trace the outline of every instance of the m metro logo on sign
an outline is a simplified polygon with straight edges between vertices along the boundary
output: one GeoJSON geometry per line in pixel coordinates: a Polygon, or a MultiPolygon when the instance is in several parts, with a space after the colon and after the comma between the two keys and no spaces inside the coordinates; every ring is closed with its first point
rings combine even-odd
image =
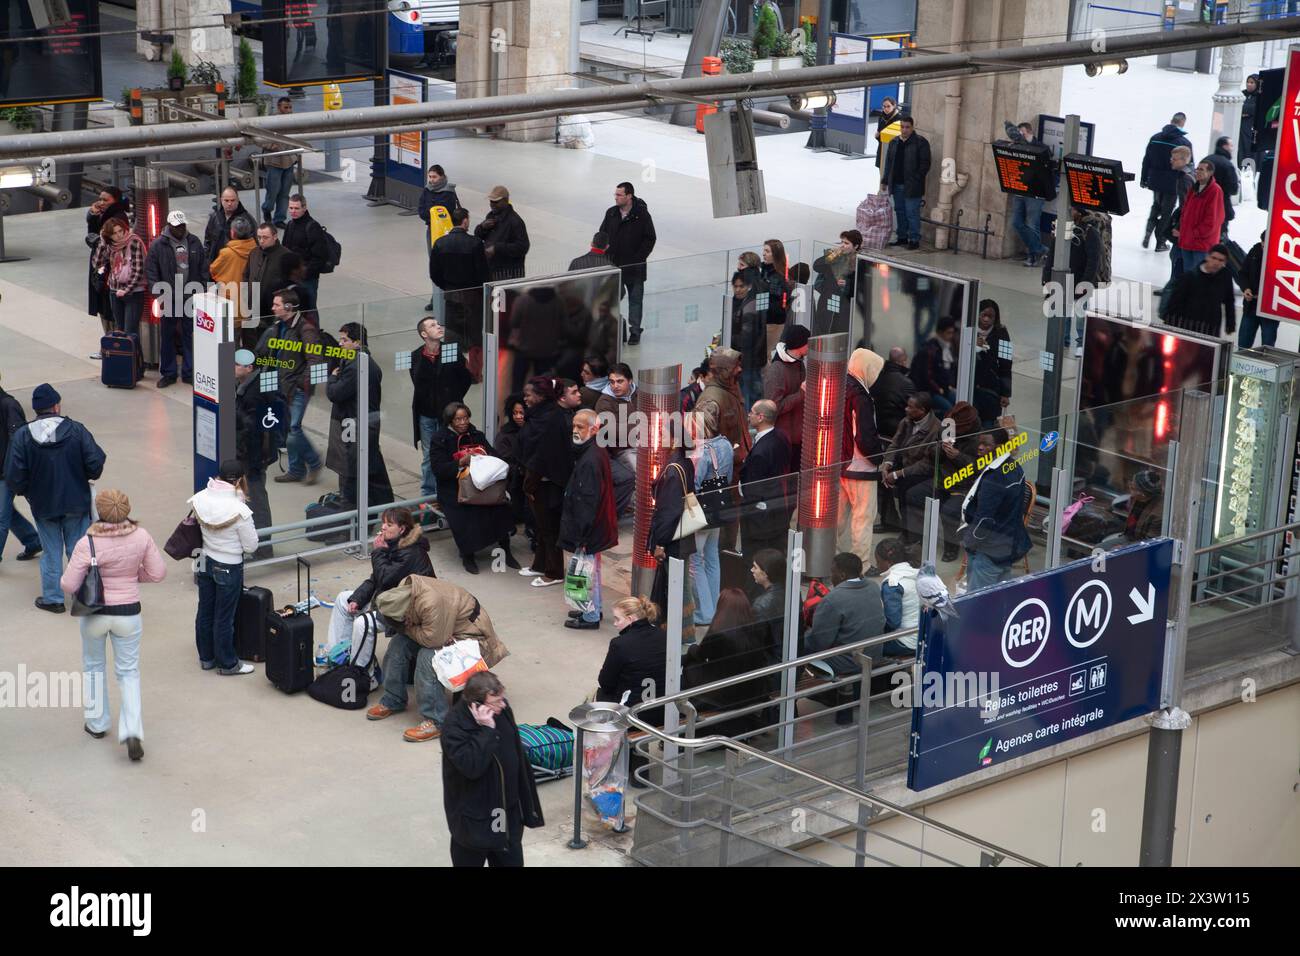
{"type": "Polygon", "coordinates": [[[1300,322],[1300,46],[1292,46],[1289,50],[1279,114],[1279,124],[1268,220],[1260,285],[1257,298],[1257,313],[1262,316],[1300,322]]]}

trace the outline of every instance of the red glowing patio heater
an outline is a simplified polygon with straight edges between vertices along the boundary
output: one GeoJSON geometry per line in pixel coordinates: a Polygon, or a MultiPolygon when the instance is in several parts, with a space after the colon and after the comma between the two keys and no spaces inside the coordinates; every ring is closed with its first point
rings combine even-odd
{"type": "MultiPolygon", "coordinates": [[[[133,199],[135,215],[134,232],[148,245],[165,229],[169,206],[168,181],[165,170],[157,167],[135,167],[133,199]]],[[[145,367],[158,367],[160,354],[159,339],[160,328],[159,320],[155,312],[155,300],[150,289],[146,289],[139,330],[140,344],[145,367]]]]}
{"type": "Polygon", "coordinates": [[[804,536],[804,575],[823,579],[829,576],[836,548],[842,450],[842,437],[849,336],[845,333],[836,333],[811,338],[806,359],[806,386],[804,404],[799,512],[799,526],[804,536]]]}
{"type": "Polygon", "coordinates": [[[636,477],[633,555],[632,594],[648,596],[651,591],[657,563],[652,554],[646,552],[645,545],[654,512],[652,486],[664,469],[672,453],[673,435],[681,439],[680,390],[682,365],[674,365],[638,371],[636,397],[631,406],[635,413],[628,421],[615,423],[620,431],[626,430],[636,441],[636,477]]]}

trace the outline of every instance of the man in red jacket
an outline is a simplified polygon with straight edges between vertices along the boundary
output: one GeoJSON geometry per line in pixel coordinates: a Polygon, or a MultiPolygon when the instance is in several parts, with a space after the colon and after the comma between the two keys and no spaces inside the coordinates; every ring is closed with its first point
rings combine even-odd
{"type": "Polygon", "coordinates": [[[1185,198],[1178,225],[1172,232],[1178,243],[1184,273],[1191,272],[1198,268],[1205,259],[1209,250],[1218,243],[1224,215],[1222,190],[1215,181],[1213,164],[1206,159],[1197,164],[1195,173],[1196,184],[1185,198]]]}

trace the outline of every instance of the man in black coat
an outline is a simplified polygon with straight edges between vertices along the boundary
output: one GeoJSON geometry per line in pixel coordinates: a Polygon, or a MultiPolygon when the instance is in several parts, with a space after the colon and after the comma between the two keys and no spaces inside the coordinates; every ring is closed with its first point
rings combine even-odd
{"type": "Polygon", "coordinates": [[[481,344],[482,286],[493,278],[483,240],[469,231],[469,212],[462,208],[452,211],[453,228],[435,242],[430,255],[430,278],[445,295],[446,307],[446,325],[451,341],[462,343],[467,349],[481,344]]]}
{"type": "Polygon", "coordinates": [[[1229,222],[1234,219],[1235,213],[1232,198],[1239,190],[1239,177],[1233,157],[1234,144],[1230,136],[1220,136],[1216,141],[1214,152],[1201,161],[1211,163],[1214,168],[1214,178],[1223,193],[1224,218],[1221,230],[1221,241],[1226,241],[1229,222]]]}
{"type": "Polygon", "coordinates": [[[234,186],[227,186],[221,192],[220,196],[208,218],[204,231],[203,247],[208,263],[212,262],[230,239],[230,228],[232,221],[241,215],[256,223],[256,218],[245,209],[234,186]]]}
{"type": "Polygon", "coordinates": [[[890,245],[905,245],[911,250],[919,249],[921,234],[920,209],[925,193],[925,184],[931,163],[931,152],[929,142],[914,131],[914,123],[911,116],[905,115],[899,118],[900,134],[890,144],[881,181],[890,187],[897,222],[896,239],[890,245]]]}
{"type": "Polygon", "coordinates": [[[907,353],[900,347],[892,347],[871,392],[875,404],[878,430],[882,435],[893,435],[905,415],[908,398],[916,392],[916,388],[910,376],[907,353]]]}
{"type": "Polygon", "coordinates": [[[600,229],[609,239],[609,258],[622,269],[622,282],[628,298],[628,330],[627,343],[631,345],[639,343],[642,327],[642,310],[647,261],[657,240],[653,221],[644,200],[635,197],[634,186],[629,182],[622,182],[616,187],[614,195],[615,204],[606,211],[600,229]]]}
{"type": "Polygon", "coordinates": [[[250,253],[245,272],[244,281],[252,284],[258,295],[256,317],[244,320],[243,328],[253,334],[272,316],[271,301],[275,293],[290,283],[285,259],[292,253],[279,241],[277,228],[272,223],[264,223],[256,229],[256,248],[250,253]]]}
{"type": "Polygon", "coordinates": [[[592,238],[590,248],[587,253],[572,260],[568,268],[572,271],[592,268],[611,267],[613,263],[608,254],[610,242],[607,234],[599,230],[592,238]]]}
{"type": "Polygon", "coordinates": [[[390,503],[395,499],[380,446],[381,369],[366,350],[366,335],[359,323],[351,322],[343,325],[338,334],[339,348],[352,351],[354,357],[342,359],[332,373],[325,392],[332,405],[329,443],[325,465],[340,475],[339,492],[347,502],[358,501],[358,443],[360,436],[359,409],[359,366],[362,361],[368,362],[368,381],[366,409],[368,422],[368,506],[390,503]]]}
{"type": "Polygon", "coordinates": [[[765,399],[754,403],[749,413],[749,424],[756,432],[753,444],[739,471],[738,494],[743,507],[741,522],[742,548],[747,564],[751,564],[758,551],[770,548],[786,554],[786,539],[790,516],[788,480],[790,469],[791,446],[787,437],[776,426],[777,410],[774,402],[765,399]]]}
{"type": "Polygon", "coordinates": [[[1174,114],[1171,121],[1149,139],[1145,152],[1141,171],[1140,186],[1153,191],[1153,201],[1146,225],[1142,246],[1147,249],[1153,231],[1157,237],[1158,245],[1165,234],[1177,200],[1178,173],[1171,165],[1170,153],[1176,146],[1184,146],[1191,152],[1191,142],[1186,136],[1183,127],[1186,121],[1185,115],[1180,112],[1174,114]]]}
{"type": "Polygon", "coordinates": [[[283,243],[288,249],[301,257],[306,267],[306,275],[303,282],[311,291],[313,299],[318,299],[319,277],[328,265],[329,251],[324,228],[308,212],[305,198],[296,192],[290,199],[289,210],[290,221],[285,228],[283,243]]]}
{"type": "Polygon", "coordinates": [[[489,260],[492,280],[519,278],[525,275],[525,259],[531,245],[525,223],[510,203],[508,188],[499,185],[494,187],[487,196],[490,206],[489,215],[475,228],[474,235],[483,241],[485,254],[489,260]]]}
{"type": "Polygon", "coordinates": [[[26,425],[27,421],[20,404],[15,398],[0,388],[0,553],[2,553],[11,530],[24,546],[24,550],[17,558],[22,561],[31,560],[43,551],[39,536],[34,526],[14,505],[14,493],[9,490],[3,479],[3,463],[7,455],[11,436],[19,429],[26,425]]]}
{"type": "Polygon", "coordinates": [[[614,491],[609,457],[596,441],[601,422],[593,410],[582,409],[573,416],[572,439],[575,455],[574,467],[565,489],[559,536],[560,547],[567,552],[585,551],[593,560],[590,606],[582,611],[570,611],[564,626],[574,629],[597,629],[602,618],[601,575],[601,553],[617,545],[618,531],[614,500],[614,491]]]}
{"type": "Polygon", "coordinates": [[[441,730],[444,807],[450,832],[452,864],[458,867],[523,866],[522,829],[545,826],[536,786],[502,682],[490,670],[474,674],[465,685],[460,701],[452,707],[441,730]]]}
{"type": "MultiPolygon", "coordinates": [[[[266,485],[266,466],[276,459],[288,427],[288,410],[278,391],[262,392],[261,377],[254,351],[240,348],[235,353],[235,438],[236,456],[243,466],[248,490],[248,504],[253,513],[254,527],[265,528],[273,525],[266,485]]],[[[272,546],[267,542],[259,547],[254,557],[258,560],[274,556],[272,546]]]]}
{"type": "Polygon", "coordinates": [[[1216,243],[1208,252],[1206,258],[1199,267],[1183,274],[1176,280],[1165,317],[1165,324],[1217,338],[1224,333],[1235,333],[1235,301],[1232,278],[1226,267],[1229,253],[1225,246],[1216,243]]]}
{"type": "Polygon", "coordinates": [[[430,460],[430,450],[434,434],[441,427],[443,414],[450,403],[462,401],[473,381],[460,348],[444,349],[445,329],[434,317],[424,317],[418,324],[417,332],[425,344],[411,352],[409,373],[414,387],[412,397],[413,441],[422,451],[422,471],[421,496],[437,495],[436,482],[430,460]]]}

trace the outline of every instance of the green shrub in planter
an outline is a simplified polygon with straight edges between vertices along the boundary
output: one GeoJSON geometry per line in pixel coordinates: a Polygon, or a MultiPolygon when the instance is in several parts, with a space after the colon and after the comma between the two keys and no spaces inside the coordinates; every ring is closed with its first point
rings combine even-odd
{"type": "Polygon", "coordinates": [[[775,11],[769,6],[765,6],[760,10],[753,39],[753,46],[756,58],[763,58],[774,55],[774,48],[778,34],[775,11]]]}
{"type": "Polygon", "coordinates": [[[734,74],[749,73],[753,71],[754,60],[753,49],[749,41],[735,38],[728,38],[723,40],[720,49],[720,55],[727,73],[734,74]]]}
{"type": "Polygon", "coordinates": [[[252,102],[258,94],[258,83],[256,62],[252,48],[246,38],[241,38],[238,53],[237,93],[240,102],[252,102]]]}
{"type": "Polygon", "coordinates": [[[37,124],[37,112],[30,107],[8,107],[0,110],[0,121],[8,122],[18,131],[34,131],[37,124]]]}
{"type": "Polygon", "coordinates": [[[789,33],[779,33],[776,34],[772,50],[772,56],[777,57],[787,57],[793,55],[793,39],[789,33]]]}

